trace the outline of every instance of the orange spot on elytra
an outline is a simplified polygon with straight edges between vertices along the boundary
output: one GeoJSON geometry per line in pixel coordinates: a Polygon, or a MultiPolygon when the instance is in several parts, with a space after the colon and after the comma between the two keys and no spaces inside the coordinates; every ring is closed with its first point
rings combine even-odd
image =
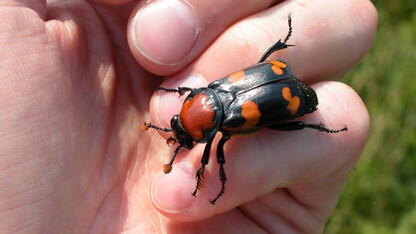
{"type": "Polygon", "coordinates": [[[300,105],[300,101],[299,97],[295,96],[292,96],[290,88],[286,87],[285,86],[282,90],[282,92],[283,98],[289,102],[288,106],[287,104],[287,109],[291,112],[291,116],[292,115],[296,114],[298,110],[300,105]]]}
{"type": "Polygon", "coordinates": [[[261,115],[261,114],[258,108],[258,105],[256,104],[252,101],[248,101],[242,105],[242,111],[241,113],[244,118],[246,121],[244,124],[244,126],[255,126],[258,122],[261,115]]]}
{"type": "Polygon", "coordinates": [[[281,68],[285,68],[287,67],[285,63],[278,61],[270,61],[269,63],[273,64],[272,65],[271,67],[274,73],[278,75],[282,75],[283,73],[283,69],[281,68]]]}
{"type": "Polygon", "coordinates": [[[244,71],[242,70],[240,71],[235,72],[231,74],[230,74],[228,78],[231,83],[234,83],[239,81],[243,79],[244,79],[244,71]]]}

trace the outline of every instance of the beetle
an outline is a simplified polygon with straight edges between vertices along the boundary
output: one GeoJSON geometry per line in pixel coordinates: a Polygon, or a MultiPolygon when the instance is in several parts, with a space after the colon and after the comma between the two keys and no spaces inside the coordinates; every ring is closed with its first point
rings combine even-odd
{"type": "Polygon", "coordinates": [[[143,131],[152,128],[167,132],[173,132],[173,136],[167,140],[168,145],[179,143],[171,159],[163,168],[164,173],[169,173],[176,156],[181,148],[192,149],[195,143],[206,143],[201,161],[201,165],[196,174],[196,187],[192,195],[196,196],[197,191],[203,187],[203,178],[205,167],[208,163],[211,147],[216,133],[221,132],[222,136],[218,143],[217,150],[217,161],[220,165],[219,172],[219,177],[221,184],[221,189],[217,196],[209,202],[214,205],[223,194],[225,190],[226,176],[224,168],[225,161],[224,152],[224,144],[235,134],[243,134],[254,133],[263,128],[285,131],[300,130],[306,128],[310,128],[329,133],[336,133],[348,130],[346,125],[341,129],[335,130],[327,129],[321,124],[311,124],[300,121],[289,121],[296,118],[313,112],[317,110],[318,100],[315,91],[292,74],[289,64],[282,60],[265,61],[273,52],[284,49],[292,45],[286,44],[292,33],[291,16],[289,13],[288,18],[289,30],[285,39],[278,41],[266,51],[256,65],[235,72],[202,88],[179,87],[175,90],[161,87],[157,89],[163,91],[177,93],[181,96],[186,92],[190,92],[184,102],[180,113],[172,117],[170,124],[172,129],[159,127],[145,121],[142,127],[143,131]]]}

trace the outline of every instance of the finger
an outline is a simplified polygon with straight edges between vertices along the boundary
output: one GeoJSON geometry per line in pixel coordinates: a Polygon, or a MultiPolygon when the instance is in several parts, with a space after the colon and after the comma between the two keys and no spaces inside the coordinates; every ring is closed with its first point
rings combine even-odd
{"type": "MultiPolygon", "coordinates": [[[[0,10],[3,11],[8,11],[12,9],[17,10],[23,10],[23,8],[26,8],[31,9],[36,12],[39,16],[41,18],[45,20],[46,18],[47,13],[46,8],[46,0],[3,0],[1,1],[0,2],[0,10]]],[[[14,12],[13,14],[10,14],[10,16],[14,16],[12,15],[18,12],[14,12]]],[[[4,12],[0,15],[5,16],[4,12]]],[[[2,20],[1,22],[8,22],[3,20],[2,20]]],[[[20,12],[24,12],[25,11],[20,11],[20,12]]]]}
{"type": "MultiPolygon", "coordinates": [[[[234,207],[271,192],[277,188],[288,188],[301,198],[302,189],[298,184],[310,184],[315,196],[321,195],[326,198],[320,202],[327,202],[333,205],[348,174],[363,149],[369,127],[369,118],[366,109],[358,95],[351,89],[345,85],[337,82],[323,82],[312,86],[317,92],[320,103],[318,110],[301,119],[308,123],[323,123],[326,127],[334,129],[347,125],[349,131],[336,134],[331,134],[310,130],[287,132],[264,130],[255,136],[247,137],[234,136],[226,145],[225,150],[226,163],[225,168],[228,179],[225,192],[214,207],[208,201],[217,195],[221,187],[218,178],[218,166],[215,161],[215,153],[211,153],[211,163],[206,167],[205,185],[196,198],[190,195],[195,185],[195,173],[203,150],[201,146],[194,150],[184,155],[179,163],[174,164],[174,169],[171,174],[159,176],[154,183],[152,191],[153,201],[160,210],[173,219],[184,220],[196,220],[206,218],[218,213],[224,212],[234,207]],[[318,188],[318,182],[332,177],[339,178],[335,183],[329,184],[327,188],[321,186],[322,191],[313,190],[314,183],[318,188]]],[[[310,198],[306,203],[318,206],[310,198]]],[[[325,204],[322,209],[326,208],[325,204]]]]}
{"type": "Polygon", "coordinates": [[[263,0],[247,1],[229,0],[225,1],[221,0],[206,1],[202,0],[168,0],[153,1],[145,5],[140,5],[133,13],[128,28],[128,37],[131,50],[137,61],[148,70],[154,73],[164,75],[173,73],[181,69],[196,58],[223,30],[233,23],[245,17],[268,7],[277,0],[263,0]]]}
{"type": "MultiPolygon", "coordinates": [[[[276,41],[285,37],[288,31],[287,18],[288,12],[292,12],[293,35],[287,43],[297,45],[274,53],[271,58],[280,58],[288,61],[295,76],[309,83],[332,77],[358,63],[369,49],[374,38],[377,19],[377,15],[373,6],[370,2],[362,1],[331,1],[320,1],[324,7],[319,4],[307,3],[302,8],[294,1],[283,3],[238,23],[221,35],[216,42],[187,69],[171,78],[161,86],[169,88],[174,88],[185,85],[193,87],[201,87],[214,80],[224,77],[232,72],[255,64],[266,50],[276,41]]],[[[183,102],[176,94],[157,92],[153,99],[151,110],[153,121],[158,125],[169,126],[170,118],[179,112],[183,102]]]]}

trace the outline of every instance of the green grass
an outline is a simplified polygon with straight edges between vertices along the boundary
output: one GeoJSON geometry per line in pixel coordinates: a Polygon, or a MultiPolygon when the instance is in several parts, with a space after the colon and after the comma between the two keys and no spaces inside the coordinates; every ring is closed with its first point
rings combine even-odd
{"type": "Polygon", "coordinates": [[[344,81],[353,87],[361,97],[368,108],[371,118],[371,128],[368,142],[360,160],[353,171],[342,193],[339,204],[328,222],[325,233],[414,233],[416,229],[416,0],[380,0],[374,2],[379,12],[379,26],[375,42],[372,49],[360,65],[347,75],[344,81]]]}

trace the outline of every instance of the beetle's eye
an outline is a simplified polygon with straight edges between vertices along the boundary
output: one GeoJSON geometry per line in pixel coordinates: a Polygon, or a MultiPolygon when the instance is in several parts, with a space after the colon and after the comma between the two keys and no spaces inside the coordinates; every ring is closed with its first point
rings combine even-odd
{"type": "Polygon", "coordinates": [[[166,142],[169,147],[170,147],[177,143],[177,140],[173,137],[169,137],[166,142]]]}

